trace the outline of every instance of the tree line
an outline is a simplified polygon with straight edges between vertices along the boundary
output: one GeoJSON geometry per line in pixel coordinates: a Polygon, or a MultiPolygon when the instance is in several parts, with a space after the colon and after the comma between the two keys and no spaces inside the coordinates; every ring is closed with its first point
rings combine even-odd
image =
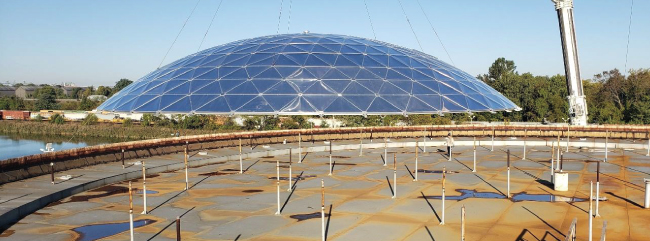
{"type": "MultiPolygon", "coordinates": [[[[109,97],[118,92],[133,82],[128,79],[120,79],[113,87],[107,86],[100,86],[96,88],[91,86],[84,90],[81,88],[74,88],[69,95],[65,95],[62,89],[56,86],[44,85],[39,85],[32,95],[36,100],[34,101],[24,100],[15,96],[5,96],[0,98],[0,110],[27,110],[31,111],[48,110],[80,110],[89,111],[94,109],[101,104],[101,101],[92,100],[88,98],[91,95],[100,95],[109,97]],[[57,102],[56,99],[76,99],[80,101],[67,101],[57,102]]],[[[16,84],[14,87],[22,86],[24,84],[16,84]]],[[[26,86],[36,86],[33,83],[26,86]]]]}
{"type": "MultiPolygon", "coordinates": [[[[517,72],[515,62],[504,58],[498,58],[488,69],[487,73],[477,77],[522,108],[522,111],[504,112],[462,113],[439,115],[414,115],[404,116],[400,115],[378,116],[334,116],[346,126],[387,126],[399,124],[416,125],[437,125],[470,122],[474,115],[474,121],[537,122],[561,122],[568,117],[568,93],[565,75],[538,76],[528,72],[521,74],[517,72]]],[[[627,75],[622,74],[619,70],[615,69],[596,75],[593,79],[583,80],[584,92],[587,97],[589,122],[597,124],[650,124],[650,69],[633,70],[627,75]]],[[[258,116],[244,118],[243,126],[235,125],[232,118],[206,115],[176,116],[169,117],[146,114],[140,122],[145,126],[157,126],[186,129],[233,130],[239,129],[254,130],[290,129],[310,127],[307,118],[331,119],[331,116],[294,116],[290,117],[258,116]]],[[[80,102],[55,103],[56,91],[52,88],[45,87],[39,90],[37,101],[30,103],[14,97],[0,97],[0,109],[17,110],[61,109],[68,110],[92,110],[102,103],[87,99],[87,94],[82,95],[80,102]]],[[[112,87],[101,86],[90,93],[111,96],[133,82],[127,79],[121,79],[112,87]]]]}

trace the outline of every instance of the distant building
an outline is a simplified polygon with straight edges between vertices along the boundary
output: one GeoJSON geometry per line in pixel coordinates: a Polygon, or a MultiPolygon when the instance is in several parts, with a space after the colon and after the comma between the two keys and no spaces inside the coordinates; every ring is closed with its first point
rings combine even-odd
{"type": "Polygon", "coordinates": [[[72,96],[72,93],[73,95],[75,89],[80,89],[80,92],[84,92],[85,90],[89,88],[90,87],[83,87],[69,86],[65,86],[60,88],[63,90],[63,94],[68,96],[72,96]]]}
{"type": "Polygon", "coordinates": [[[34,93],[39,87],[35,86],[19,86],[15,91],[15,96],[24,99],[32,98],[32,96],[34,93]]]}
{"type": "Polygon", "coordinates": [[[0,86],[0,97],[7,97],[16,96],[16,89],[15,87],[7,86],[0,86]]]}
{"type": "Polygon", "coordinates": [[[89,100],[96,101],[104,101],[109,97],[107,97],[103,95],[91,95],[87,97],[89,100]]]}

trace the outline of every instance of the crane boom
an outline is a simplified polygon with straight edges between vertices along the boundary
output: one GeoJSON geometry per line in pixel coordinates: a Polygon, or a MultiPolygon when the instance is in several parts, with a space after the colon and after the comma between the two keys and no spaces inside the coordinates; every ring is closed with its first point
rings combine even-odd
{"type": "Polygon", "coordinates": [[[582,81],[580,77],[580,73],[578,57],[577,44],[575,32],[573,12],[573,0],[552,0],[555,4],[558,17],[562,43],[566,77],[569,96],[567,97],[569,102],[569,114],[572,125],[578,125],[582,126],[587,125],[587,110],[586,99],[583,90],[582,81]]]}

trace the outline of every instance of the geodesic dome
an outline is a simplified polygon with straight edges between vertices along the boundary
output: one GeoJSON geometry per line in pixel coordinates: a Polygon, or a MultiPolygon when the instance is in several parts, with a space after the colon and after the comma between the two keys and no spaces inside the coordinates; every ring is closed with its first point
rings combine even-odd
{"type": "Polygon", "coordinates": [[[305,33],[266,36],[237,41],[207,49],[173,62],[148,74],[125,88],[98,107],[98,111],[145,113],[293,115],[371,115],[476,112],[511,110],[519,109],[515,104],[483,82],[464,72],[425,53],[374,40],[342,35],[305,33]]]}

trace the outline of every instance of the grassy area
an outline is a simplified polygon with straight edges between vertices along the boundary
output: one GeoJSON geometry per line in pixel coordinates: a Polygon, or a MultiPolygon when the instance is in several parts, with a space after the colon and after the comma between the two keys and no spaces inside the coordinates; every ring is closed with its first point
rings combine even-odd
{"type": "Polygon", "coordinates": [[[178,132],[182,135],[190,135],[209,134],[223,132],[227,132],[220,130],[190,129],[176,129],[167,127],[134,125],[130,126],[125,126],[121,124],[112,124],[106,123],[91,125],[83,125],[80,123],[67,122],[63,124],[55,124],[47,122],[29,121],[14,121],[4,120],[0,122],[0,133],[7,134],[13,133],[24,134],[47,135],[55,135],[64,136],[115,138],[129,140],[136,140],[162,138],[170,137],[172,133],[178,132]]]}

